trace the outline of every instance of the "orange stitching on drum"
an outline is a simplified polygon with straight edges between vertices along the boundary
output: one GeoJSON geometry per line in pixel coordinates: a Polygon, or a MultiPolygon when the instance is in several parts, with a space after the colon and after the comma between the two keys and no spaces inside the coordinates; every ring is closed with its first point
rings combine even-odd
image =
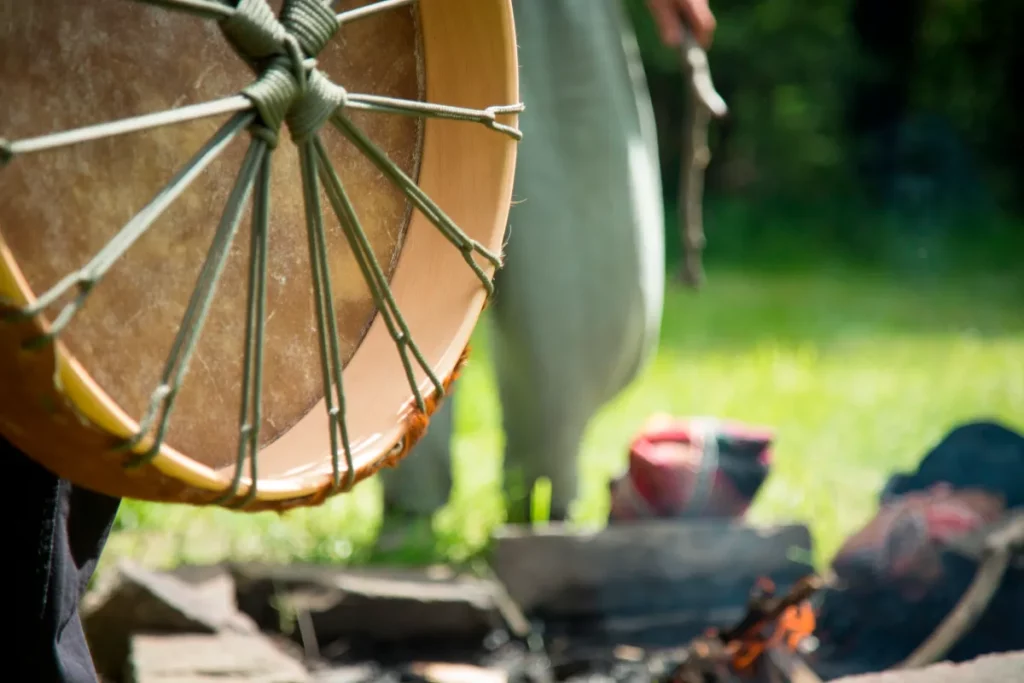
{"type": "Polygon", "coordinates": [[[442,383],[446,393],[447,393],[452,385],[459,377],[471,353],[471,345],[467,344],[460,356],[452,371],[442,383]]]}
{"type": "MultiPolygon", "coordinates": [[[[313,494],[304,500],[308,501],[307,505],[313,507],[318,507],[324,503],[329,498],[332,493],[344,491],[340,487],[336,489],[333,481],[331,481],[313,494]]],[[[358,481],[358,477],[352,481],[353,488],[358,481]]]]}
{"type": "Polygon", "coordinates": [[[379,461],[373,466],[369,476],[375,473],[384,467],[395,468],[409,453],[415,444],[421,439],[428,429],[430,417],[434,414],[444,398],[449,394],[451,386],[458,378],[471,352],[471,347],[467,344],[450,374],[441,383],[445,396],[439,397],[436,392],[425,398],[425,413],[413,408],[406,420],[405,427],[405,435],[402,441],[402,448],[396,452],[390,453],[379,461]]]}
{"type": "Polygon", "coordinates": [[[406,419],[405,424],[405,433],[401,440],[401,447],[397,452],[393,451],[388,453],[380,462],[381,467],[395,468],[408,455],[412,448],[422,437],[426,432],[429,426],[430,416],[436,408],[437,402],[432,398],[427,398],[426,402],[427,412],[422,412],[414,408],[406,419]]]}
{"type": "MultiPolygon", "coordinates": [[[[421,412],[414,407],[406,419],[402,447],[397,453],[390,453],[357,472],[353,485],[373,476],[385,467],[394,468],[406,457],[416,443],[420,440],[427,430],[430,418],[441,404],[443,398],[439,399],[435,393],[424,399],[426,411],[421,412]]],[[[329,481],[315,493],[298,499],[277,502],[263,501],[254,501],[244,509],[251,511],[271,510],[280,514],[299,507],[316,507],[326,501],[334,492],[333,481],[329,481]]],[[[467,345],[460,356],[452,371],[442,382],[445,397],[448,395],[453,384],[459,377],[471,353],[471,347],[467,345]]]]}

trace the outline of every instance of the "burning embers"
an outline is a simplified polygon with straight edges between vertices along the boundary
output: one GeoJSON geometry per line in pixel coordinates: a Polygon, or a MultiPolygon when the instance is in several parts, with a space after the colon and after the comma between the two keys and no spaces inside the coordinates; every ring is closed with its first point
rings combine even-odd
{"type": "Polygon", "coordinates": [[[713,630],[692,642],[683,653],[678,663],[665,675],[656,679],[657,683],[729,683],[743,681],[789,681],[793,683],[813,683],[821,679],[799,658],[801,653],[814,646],[815,615],[810,600],[814,593],[824,586],[824,580],[814,575],[800,580],[786,595],[776,597],[774,584],[768,579],[760,580],[752,593],[747,613],[736,626],[721,631],[713,630]]]}

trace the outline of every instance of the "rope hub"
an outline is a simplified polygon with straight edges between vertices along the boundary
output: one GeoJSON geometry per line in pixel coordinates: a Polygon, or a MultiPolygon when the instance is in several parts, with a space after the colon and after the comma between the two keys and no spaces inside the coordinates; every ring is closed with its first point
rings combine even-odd
{"type": "Polygon", "coordinates": [[[281,125],[286,122],[296,144],[318,131],[347,100],[347,90],[331,81],[316,65],[316,58],[338,30],[339,24],[333,11],[320,0],[285,0],[279,17],[275,15],[266,0],[240,0],[232,15],[219,21],[221,31],[235,50],[257,75],[257,79],[241,92],[253,102],[260,119],[252,128],[253,134],[276,146],[281,125]]]}

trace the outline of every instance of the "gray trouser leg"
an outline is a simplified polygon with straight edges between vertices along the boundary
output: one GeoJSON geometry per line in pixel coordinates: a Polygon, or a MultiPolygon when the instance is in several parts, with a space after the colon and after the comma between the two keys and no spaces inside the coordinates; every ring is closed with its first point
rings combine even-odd
{"type": "Polygon", "coordinates": [[[635,43],[617,0],[517,0],[514,6],[520,50],[522,100],[528,104],[520,123],[525,136],[520,145],[505,267],[498,275],[495,302],[495,353],[506,434],[506,494],[512,503],[509,517],[520,522],[527,509],[527,496],[538,476],[550,478],[552,486],[551,510],[554,517],[564,517],[577,493],[576,461],[582,436],[592,416],[634,378],[654,350],[660,326],[664,281],[663,209],[652,112],[635,43]]]}
{"type": "Polygon", "coordinates": [[[573,388],[580,388],[575,376],[560,375],[555,378],[557,383],[547,384],[540,380],[544,372],[542,363],[522,363],[514,361],[515,351],[502,336],[496,339],[497,364],[505,435],[504,473],[503,486],[507,515],[509,523],[526,523],[529,519],[533,488],[538,479],[546,478],[551,482],[550,519],[556,522],[568,518],[570,505],[577,495],[577,455],[585,426],[589,420],[591,404],[582,402],[569,395],[573,388]]]}
{"type": "MultiPolygon", "coordinates": [[[[506,438],[506,490],[513,522],[525,519],[526,496],[539,476],[552,482],[551,514],[564,518],[577,492],[576,460],[582,435],[594,413],[633,379],[654,350],[660,326],[664,283],[663,212],[653,117],[634,37],[616,0],[514,0],[520,56],[522,99],[528,108],[519,121],[525,136],[520,144],[505,268],[498,273],[493,309],[496,362],[506,438]]],[[[435,417],[425,438],[398,469],[384,475],[386,502],[391,509],[428,514],[444,504],[451,487],[450,440],[451,402],[435,417]]]]}
{"type": "Polygon", "coordinates": [[[385,514],[406,514],[428,516],[434,513],[447,502],[452,486],[450,447],[453,424],[455,394],[454,390],[444,401],[432,417],[427,432],[397,468],[382,470],[380,475],[383,482],[385,514]]]}

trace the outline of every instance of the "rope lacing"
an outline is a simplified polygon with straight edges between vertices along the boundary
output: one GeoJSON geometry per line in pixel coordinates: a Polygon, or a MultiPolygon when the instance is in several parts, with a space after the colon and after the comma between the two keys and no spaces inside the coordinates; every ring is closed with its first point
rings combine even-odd
{"type": "Polygon", "coordinates": [[[287,123],[295,142],[300,142],[317,132],[339,107],[346,103],[347,93],[343,87],[333,83],[317,68],[315,59],[336,33],[339,25],[333,11],[319,0],[286,0],[278,18],[265,0],[240,0],[233,13],[218,22],[222,33],[239,55],[259,77],[241,93],[251,100],[260,117],[251,129],[251,133],[276,147],[281,124],[287,123]]]}

